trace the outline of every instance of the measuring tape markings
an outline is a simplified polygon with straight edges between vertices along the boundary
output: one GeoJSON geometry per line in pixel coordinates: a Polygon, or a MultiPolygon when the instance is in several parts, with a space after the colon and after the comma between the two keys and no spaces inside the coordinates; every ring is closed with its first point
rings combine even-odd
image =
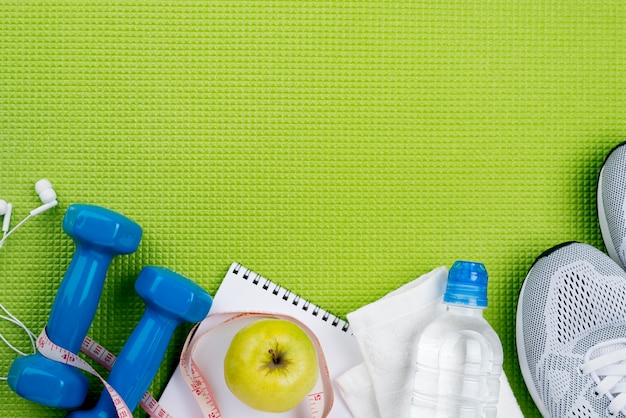
{"type": "Polygon", "coordinates": [[[80,350],[107,370],[111,370],[112,367],[116,360],[116,356],[114,355],[101,345],[96,342],[89,337],[85,337],[80,350]]]}
{"type": "Polygon", "coordinates": [[[220,411],[214,394],[211,387],[205,377],[200,371],[192,357],[192,352],[185,349],[191,337],[195,332],[195,327],[193,331],[189,336],[182,351],[180,364],[183,376],[196,400],[196,401],[202,412],[204,418],[221,418],[222,415],[220,411]]]}

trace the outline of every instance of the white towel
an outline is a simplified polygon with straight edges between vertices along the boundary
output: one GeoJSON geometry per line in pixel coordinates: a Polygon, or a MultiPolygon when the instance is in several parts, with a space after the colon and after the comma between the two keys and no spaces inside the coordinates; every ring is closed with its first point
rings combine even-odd
{"type": "MultiPolygon", "coordinates": [[[[446,267],[439,267],[392,292],[382,298],[347,315],[348,319],[365,361],[339,377],[337,383],[345,401],[356,418],[408,418],[414,372],[414,362],[416,354],[415,342],[428,323],[444,309],[441,301],[446,287],[448,271],[446,267]]],[[[498,407],[498,416],[509,418],[524,418],[503,372],[501,379],[500,400],[498,407]]]]}

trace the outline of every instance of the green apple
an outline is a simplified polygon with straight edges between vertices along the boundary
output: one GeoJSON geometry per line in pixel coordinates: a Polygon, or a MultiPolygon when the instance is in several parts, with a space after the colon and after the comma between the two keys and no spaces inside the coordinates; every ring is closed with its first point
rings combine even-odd
{"type": "Polygon", "coordinates": [[[309,337],[299,326],[290,321],[272,318],[264,318],[245,326],[236,333],[231,342],[224,359],[224,375],[227,386],[236,397],[251,408],[267,412],[283,412],[292,409],[301,402],[314,386],[318,377],[318,363],[316,349],[309,337]]]}

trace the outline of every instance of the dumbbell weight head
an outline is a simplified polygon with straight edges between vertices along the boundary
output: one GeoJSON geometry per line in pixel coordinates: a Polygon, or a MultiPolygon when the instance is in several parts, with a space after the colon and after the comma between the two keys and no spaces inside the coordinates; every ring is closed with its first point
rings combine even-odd
{"type": "Polygon", "coordinates": [[[140,242],[142,234],[141,227],[131,220],[116,212],[97,206],[82,204],[72,204],[67,210],[63,222],[63,230],[78,244],[94,247],[98,247],[100,251],[114,255],[123,254],[130,254],[136,250],[140,242]]]}
{"type": "Polygon", "coordinates": [[[158,310],[161,314],[169,317],[180,323],[201,321],[207,314],[212,302],[210,295],[201,287],[187,278],[171,270],[162,267],[146,266],[140,273],[135,283],[135,290],[145,303],[148,309],[152,308],[158,310]]]}

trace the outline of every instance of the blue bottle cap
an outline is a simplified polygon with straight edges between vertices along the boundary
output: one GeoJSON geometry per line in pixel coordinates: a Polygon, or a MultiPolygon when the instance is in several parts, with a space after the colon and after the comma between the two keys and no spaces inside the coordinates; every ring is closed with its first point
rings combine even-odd
{"type": "Polygon", "coordinates": [[[488,277],[486,269],[483,263],[463,261],[456,261],[449,271],[446,290],[444,297],[444,302],[447,303],[464,305],[472,307],[483,308],[487,307],[487,287],[488,277]]]}

